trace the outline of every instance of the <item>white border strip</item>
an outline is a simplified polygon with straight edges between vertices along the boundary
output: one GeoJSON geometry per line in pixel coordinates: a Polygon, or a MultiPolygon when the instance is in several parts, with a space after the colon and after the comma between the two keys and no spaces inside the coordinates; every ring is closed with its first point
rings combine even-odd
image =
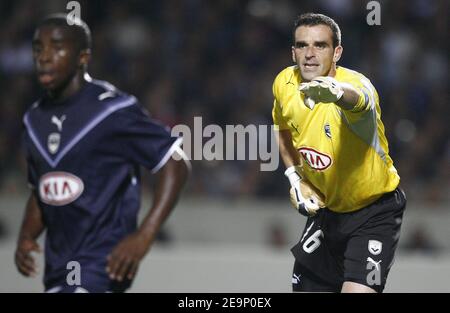
{"type": "Polygon", "coordinates": [[[164,156],[160,161],[151,171],[152,174],[156,173],[158,170],[164,166],[172,155],[178,148],[182,143],[183,142],[183,138],[180,137],[174,142],[164,156]]]}

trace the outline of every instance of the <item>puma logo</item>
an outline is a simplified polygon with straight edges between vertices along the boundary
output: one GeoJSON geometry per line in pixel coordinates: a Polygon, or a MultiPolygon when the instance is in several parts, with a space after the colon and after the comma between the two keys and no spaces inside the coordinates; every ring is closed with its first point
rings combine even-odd
{"type": "Polygon", "coordinates": [[[294,125],[294,123],[291,123],[291,127],[295,129],[296,132],[300,134],[300,133],[298,129],[298,125],[294,125]]]}
{"type": "Polygon", "coordinates": [[[58,119],[54,114],[51,119],[51,122],[57,126],[59,132],[63,131],[62,130],[62,127],[64,120],[65,122],[66,116],[67,115],[63,115],[58,119]]]}
{"type": "Polygon", "coordinates": [[[367,262],[370,262],[375,265],[377,271],[381,270],[379,268],[379,264],[383,261],[381,260],[377,262],[375,261],[370,257],[368,257],[367,260],[367,262]]]}
{"type": "Polygon", "coordinates": [[[297,275],[295,273],[293,274],[292,283],[294,284],[298,284],[300,282],[300,278],[301,274],[297,275]]]}

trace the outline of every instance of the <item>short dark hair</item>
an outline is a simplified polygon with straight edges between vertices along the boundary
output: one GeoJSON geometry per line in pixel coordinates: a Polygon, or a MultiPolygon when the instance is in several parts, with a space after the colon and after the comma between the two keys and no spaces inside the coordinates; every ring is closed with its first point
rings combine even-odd
{"type": "Polygon", "coordinates": [[[91,32],[87,24],[82,20],[78,18],[72,18],[66,14],[62,13],[58,13],[49,15],[42,20],[38,25],[36,29],[38,29],[44,26],[53,26],[62,27],[70,31],[77,43],[81,52],[81,50],[91,49],[92,41],[91,36],[91,32]],[[68,20],[71,20],[73,25],[68,25],[68,20]]]}
{"type": "Polygon", "coordinates": [[[331,30],[333,35],[332,34],[333,46],[334,48],[341,45],[341,32],[339,27],[337,23],[331,18],[325,15],[316,13],[306,13],[298,16],[294,23],[294,27],[292,33],[294,45],[295,43],[295,32],[298,27],[303,26],[309,26],[324,25],[328,26],[331,30]]]}

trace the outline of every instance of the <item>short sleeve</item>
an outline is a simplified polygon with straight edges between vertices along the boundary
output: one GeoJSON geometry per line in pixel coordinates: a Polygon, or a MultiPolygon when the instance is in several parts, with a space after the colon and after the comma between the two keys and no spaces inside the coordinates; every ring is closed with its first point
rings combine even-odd
{"type": "Polygon", "coordinates": [[[136,104],[119,111],[114,121],[119,129],[117,137],[118,137],[120,152],[126,158],[134,163],[142,165],[154,173],[164,166],[174,152],[182,144],[182,138],[171,136],[170,129],[161,123],[149,117],[148,113],[144,110],[140,104],[136,104]]]}

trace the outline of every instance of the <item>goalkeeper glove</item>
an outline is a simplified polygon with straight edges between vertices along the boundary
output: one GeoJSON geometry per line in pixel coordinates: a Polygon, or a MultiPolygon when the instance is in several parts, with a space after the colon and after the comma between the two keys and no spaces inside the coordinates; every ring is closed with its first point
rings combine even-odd
{"type": "Polygon", "coordinates": [[[328,76],[320,76],[315,78],[310,82],[300,84],[299,89],[305,96],[304,104],[312,110],[316,103],[320,102],[327,103],[337,102],[344,94],[343,88],[339,82],[333,78],[328,76]]]}
{"type": "Polygon", "coordinates": [[[287,168],[284,174],[289,180],[291,185],[290,194],[290,199],[292,204],[297,211],[301,214],[305,216],[314,216],[320,208],[325,207],[324,203],[323,196],[308,182],[299,175],[297,171],[295,166],[290,166],[292,167],[287,168]]]}

